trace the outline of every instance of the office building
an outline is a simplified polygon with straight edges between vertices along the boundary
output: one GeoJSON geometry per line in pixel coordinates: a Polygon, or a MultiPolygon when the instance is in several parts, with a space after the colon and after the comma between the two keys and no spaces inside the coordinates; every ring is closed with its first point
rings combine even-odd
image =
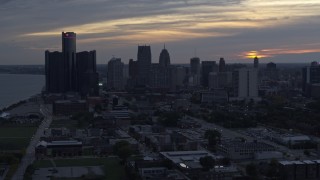
{"type": "Polygon", "coordinates": [[[231,88],[232,86],[232,72],[213,72],[209,73],[208,81],[209,89],[218,89],[216,88],[222,89],[231,88]]]}
{"type": "Polygon", "coordinates": [[[65,73],[65,68],[63,58],[63,54],[60,52],[52,52],[46,51],[45,54],[45,66],[46,90],[47,92],[56,93],[63,93],[67,91],[66,81],[64,71],[65,73]]]}
{"type": "Polygon", "coordinates": [[[219,61],[219,72],[225,72],[226,70],[226,66],[224,58],[221,57],[219,61]]]}
{"type": "Polygon", "coordinates": [[[218,66],[217,66],[215,61],[202,61],[201,64],[201,81],[202,83],[200,84],[204,87],[208,87],[209,83],[209,73],[214,72],[218,72],[218,66]]]}
{"type": "Polygon", "coordinates": [[[151,65],[150,78],[150,86],[153,88],[161,89],[165,89],[169,88],[169,83],[170,77],[169,79],[170,73],[170,57],[169,53],[165,47],[164,48],[161,52],[159,58],[159,64],[154,63],[154,64],[151,65]]]}
{"type": "Polygon", "coordinates": [[[186,83],[187,73],[187,69],[185,67],[179,66],[174,66],[170,68],[170,86],[171,90],[178,90],[183,89],[186,83]]]}
{"type": "Polygon", "coordinates": [[[62,52],[53,52],[45,51],[45,58],[46,92],[51,93],[60,93],[75,92],[80,93],[81,96],[94,95],[98,95],[98,80],[99,76],[96,72],[96,52],[94,51],[87,52],[87,51],[76,53],[76,33],[70,32],[62,32],[62,52]]]}
{"type": "Polygon", "coordinates": [[[154,63],[151,65],[150,82],[150,87],[160,89],[165,89],[169,88],[169,71],[170,71],[169,67],[162,66],[161,64],[154,63]]]}
{"type": "Polygon", "coordinates": [[[76,60],[76,33],[72,32],[62,32],[62,48],[63,58],[65,63],[66,73],[65,77],[68,91],[73,92],[77,91],[78,87],[77,86],[77,79],[76,60]]]}
{"type": "Polygon", "coordinates": [[[136,86],[137,85],[138,75],[138,62],[133,60],[134,59],[130,59],[129,62],[129,78],[127,82],[128,87],[130,87],[131,88],[136,86]]]}
{"type": "Polygon", "coordinates": [[[233,97],[239,100],[257,99],[258,97],[258,72],[254,67],[253,69],[249,68],[243,68],[241,69],[240,69],[233,71],[232,75],[233,87],[233,97]]]}
{"type": "Polygon", "coordinates": [[[190,60],[190,74],[193,75],[200,75],[200,58],[196,57],[192,58],[190,60]]]}
{"type": "Polygon", "coordinates": [[[120,58],[112,58],[108,63],[107,81],[107,88],[109,89],[118,90],[122,90],[124,89],[123,78],[123,68],[124,64],[122,63],[120,58]]]}
{"type": "Polygon", "coordinates": [[[89,51],[83,51],[85,52],[80,52],[76,54],[76,60],[77,78],[78,84],[77,82],[78,91],[82,96],[91,95],[91,96],[96,95],[98,95],[98,78],[99,78],[96,72],[96,51],[92,51],[88,52],[89,51]]]}
{"type": "Polygon", "coordinates": [[[151,59],[151,48],[152,47],[144,45],[146,46],[138,46],[137,62],[138,66],[138,85],[141,86],[147,86],[149,85],[150,77],[151,59]]]}
{"type": "Polygon", "coordinates": [[[160,54],[159,61],[160,66],[165,67],[169,67],[170,65],[170,57],[169,53],[165,47],[164,48],[161,52],[160,54]]]}
{"type": "Polygon", "coordinates": [[[201,70],[200,67],[200,58],[196,57],[190,59],[190,67],[188,83],[189,86],[199,86],[200,84],[201,77],[199,76],[201,76],[200,71],[201,70]]]}
{"type": "Polygon", "coordinates": [[[254,68],[259,68],[259,59],[260,58],[256,57],[254,59],[254,68]]]}
{"type": "Polygon", "coordinates": [[[278,78],[278,72],[276,64],[272,62],[271,62],[266,65],[266,69],[265,74],[267,78],[268,76],[268,79],[273,80],[277,80],[278,78]]]}

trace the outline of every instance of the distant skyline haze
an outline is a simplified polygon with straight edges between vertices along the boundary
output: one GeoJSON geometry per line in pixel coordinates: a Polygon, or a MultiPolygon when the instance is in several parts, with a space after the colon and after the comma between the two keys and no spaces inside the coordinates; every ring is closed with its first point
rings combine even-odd
{"type": "Polygon", "coordinates": [[[152,62],[158,62],[159,56],[164,44],[170,53],[170,57],[173,64],[182,63],[187,64],[194,55],[194,49],[197,49],[197,55],[203,61],[213,60],[218,62],[220,57],[224,57],[226,63],[245,63],[252,62],[255,56],[259,57],[262,64],[272,61],[276,63],[309,63],[313,61],[319,61],[320,53],[320,38],[319,34],[320,24],[320,0],[314,0],[191,0],[89,0],[0,0],[0,65],[15,64],[44,64],[44,50],[61,51],[61,32],[77,32],[77,51],[90,50],[97,50],[97,64],[106,64],[113,55],[121,58],[124,63],[128,63],[131,58],[136,59],[139,45],[151,45],[152,62]]]}

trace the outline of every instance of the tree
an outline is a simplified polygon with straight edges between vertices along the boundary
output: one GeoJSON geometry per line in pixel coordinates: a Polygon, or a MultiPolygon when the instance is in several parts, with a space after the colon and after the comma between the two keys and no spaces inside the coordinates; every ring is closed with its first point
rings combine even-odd
{"type": "Polygon", "coordinates": [[[231,163],[229,158],[225,157],[220,160],[221,164],[225,166],[229,166],[231,163]]]}
{"type": "Polygon", "coordinates": [[[163,126],[170,127],[176,127],[178,125],[178,121],[181,117],[181,115],[177,112],[166,112],[162,114],[161,114],[158,120],[163,126]]]}
{"type": "Polygon", "coordinates": [[[310,156],[310,151],[308,150],[304,150],[304,154],[307,156],[310,156]]]}
{"type": "Polygon", "coordinates": [[[204,135],[207,140],[208,138],[208,145],[213,148],[219,143],[221,142],[221,133],[219,131],[215,130],[208,130],[204,133],[206,134],[204,135]]]}
{"type": "Polygon", "coordinates": [[[279,177],[279,164],[277,160],[276,159],[272,159],[271,162],[270,162],[268,167],[266,176],[272,178],[279,177]]]}
{"type": "Polygon", "coordinates": [[[125,140],[121,141],[120,141],[115,144],[113,148],[113,153],[119,157],[122,161],[122,163],[124,163],[128,160],[126,159],[129,158],[132,154],[132,150],[128,141],[123,141],[125,140]]]}
{"type": "Polygon", "coordinates": [[[213,168],[215,164],[215,160],[210,156],[204,156],[206,157],[201,157],[200,159],[200,163],[205,171],[208,171],[213,168]]]}
{"type": "Polygon", "coordinates": [[[251,177],[253,178],[257,178],[258,176],[258,170],[255,164],[251,163],[249,164],[247,164],[246,169],[246,174],[251,177]]]}

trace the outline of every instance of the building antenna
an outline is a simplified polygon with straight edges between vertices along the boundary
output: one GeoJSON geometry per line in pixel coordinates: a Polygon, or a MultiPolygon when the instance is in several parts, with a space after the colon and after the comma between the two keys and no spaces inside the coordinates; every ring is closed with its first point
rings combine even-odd
{"type": "Polygon", "coordinates": [[[194,51],[194,57],[197,57],[197,48],[195,48],[194,51]]]}

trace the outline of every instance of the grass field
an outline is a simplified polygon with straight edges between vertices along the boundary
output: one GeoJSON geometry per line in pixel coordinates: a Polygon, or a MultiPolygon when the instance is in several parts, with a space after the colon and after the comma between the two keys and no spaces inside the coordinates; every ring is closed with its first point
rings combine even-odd
{"type": "MultiPolygon", "coordinates": [[[[125,175],[124,168],[120,165],[119,160],[118,158],[84,158],[80,159],[64,159],[54,160],[55,163],[57,167],[61,167],[80,166],[103,166],[104,170],[106,176],[105,179],[112,180],[122,179],[125,175]]],[[[47,168],[52,167],[50,160],[39,160],[34,163],[35,168],[47,168]]]]}
{"type": "Polygon", "coordinates": [[[0,150],[18,150],[23,149],[27,147],[33,134],[34,134],[37,129],[37,127],[0,127],[0,150]]]}

